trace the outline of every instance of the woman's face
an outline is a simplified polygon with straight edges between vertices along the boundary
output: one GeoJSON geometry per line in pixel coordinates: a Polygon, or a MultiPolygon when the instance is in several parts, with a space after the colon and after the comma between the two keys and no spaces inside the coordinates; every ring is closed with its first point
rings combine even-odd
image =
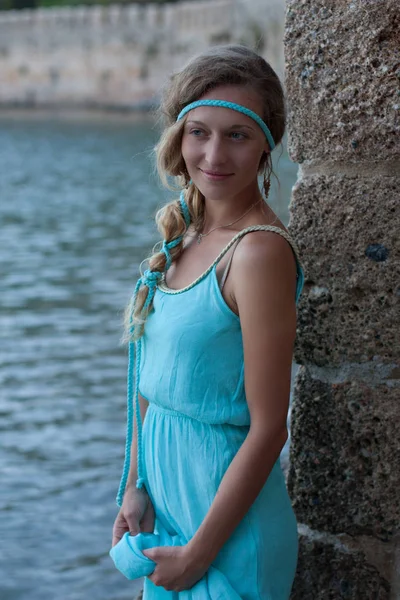
{"type": "MultiPolygon", "coordinates": [[[[181,151],[190,177],[196,186],[206,198],[215,199],[236,196],[251,189],[257,182],[257,173],[262,153],[270,151],[268,143],[261,129],[253,119],[239,112],[228,108],[209,106],[201,106],[192,110],[187,114],[183,133],[181,151]]],[[[238,85],[221,85],[201,97],[201,99],[216,99],[234,102],[252,110],[262,118],[263,113],[261,100],[257,93],[246,87],[238,85]]]]}

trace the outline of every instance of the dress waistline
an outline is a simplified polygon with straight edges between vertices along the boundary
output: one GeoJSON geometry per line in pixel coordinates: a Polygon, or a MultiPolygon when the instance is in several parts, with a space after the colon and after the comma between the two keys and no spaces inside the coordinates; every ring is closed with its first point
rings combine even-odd
{"type": "Polygon", "coordinates": [[[147,410],[151,407],[151,409],[157,412],[178,418],[183,418],[195,421],[206,425],[215,426],[226,426],[242,428],[249,429],[250,426],[247,424],[242,425],[238,425],[224,421],[218,422],[210,420],[197,418],[191,415],[188,415],[174,409],[170,409],[162,406],[158,404],[153,401],[151,401],[147,410]]]}

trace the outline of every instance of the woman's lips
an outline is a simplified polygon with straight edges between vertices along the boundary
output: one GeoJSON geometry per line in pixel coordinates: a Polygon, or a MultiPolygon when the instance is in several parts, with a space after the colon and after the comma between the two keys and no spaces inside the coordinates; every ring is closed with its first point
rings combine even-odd
{"type": "Polygon", "coordinates": [[[209,171],[206,171],[202,169],[199,170],[204,174],[207,179],[214,181],[219,181],[224,180],[234,174],[230,173],[221,173],[209,171]]]}

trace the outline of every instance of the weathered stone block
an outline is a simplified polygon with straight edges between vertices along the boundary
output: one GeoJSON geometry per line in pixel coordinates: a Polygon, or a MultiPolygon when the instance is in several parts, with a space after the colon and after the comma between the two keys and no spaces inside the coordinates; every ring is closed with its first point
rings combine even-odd
{"type": "Polygon", "coordinates": [[[400,338],[398,334],[400,289],[399,180],[393,177],[373,178],[319,175],[305,178],[297,182],[294,188],[290,208],[291,217],[289,227],[298,245],[305,269],[305,286],[298,307],[298,324],[301,335],[296,336],[295,361],[302,364],[310,363],[320,366],[340,366],[345,362],[363,363],[373,360],[390,366],[400,354],[400,338]]]}
{"type": "Polygon", "coordinates": [[[331,536],[316,535],[312,532],[307,532],[299,535],[299,557],[296,575],[290,599],[292,600],[390,600],[390,584],[373,565],[369,564],[363,552],[359,551],[352,551],[331,536]]]}
{"type": "Polygon", "coordinates": [[[398,156],[400,152],[400,125],[399,121],[400,101],[399,89],[400,69],[400,9],[398,0],[365,1],[361,0],[287,0],[285,47],[286,71],[286,86],[289,104],[296,109],[289,111],[289,151],[293,160],[299,163],[316,158],[341,160],[378,159],[398,156]]]}
{"type": "Polygon", "coordinates": [[[382,384],[372,387],[361,381],[347,381],[333,384],[313,378],[307,367],[300,367],[295,382],[291,421],[290,461],[287,484],[298,521],[318,530],[355,535],[372,535],[388,541],[400,526],[400,500],[398,492],[400,488],[400,450],[397,433],[400,420],[399,386],[391,387],[382,384]]]}

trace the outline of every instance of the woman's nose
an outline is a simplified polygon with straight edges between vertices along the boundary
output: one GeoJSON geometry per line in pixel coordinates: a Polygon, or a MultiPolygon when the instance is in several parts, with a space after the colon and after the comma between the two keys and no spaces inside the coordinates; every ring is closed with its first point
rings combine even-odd
{"type": "Polygon", "coordinates": [[[225,163],[226,161],[226,150],[222,139],[218,136],[211,136],[208,141],[206,145],[205,152],[205,159],[209,167],[216,167],[225,163]]]}

